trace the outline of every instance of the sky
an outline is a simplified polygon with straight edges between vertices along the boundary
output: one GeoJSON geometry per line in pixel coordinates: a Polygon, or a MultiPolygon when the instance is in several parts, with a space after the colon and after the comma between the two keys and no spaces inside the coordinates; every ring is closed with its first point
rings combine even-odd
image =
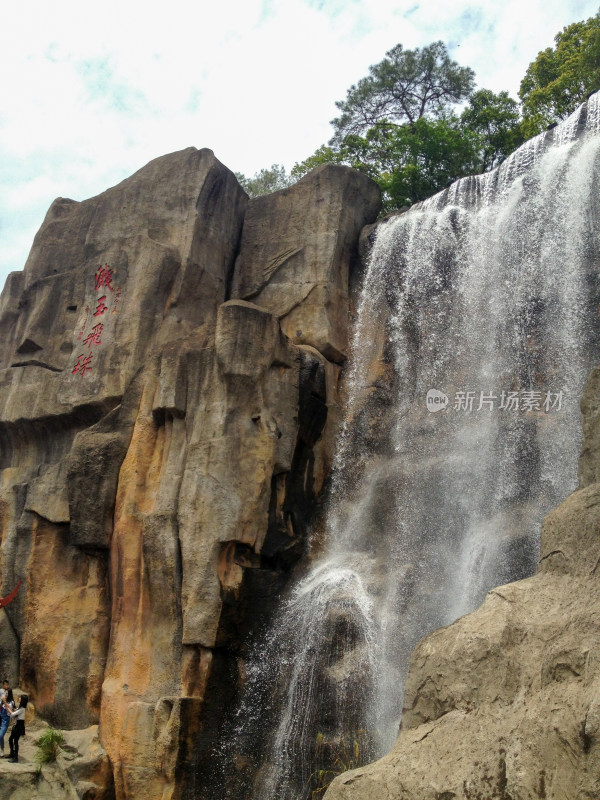
{"type": "Polygon", "coordinates": [[[289,169],[331,138],[336,101],[397,43],[412,49],[442,39],[456,61],[475,70],[478,88],[509,91],[515,99],[526,68],[564,26],[596,14],[599,0],[489,0],[480,3],[467,0],[227,0],[170,0],[159,4],[138,0],[104,0],[94,3],[77,0],[22,0],[2,5],[0,21],[0,287],[10,271],[23,269],[35,234],[53,200],[60,196],[82,201],[111,187],[156,157],[191,146],[209,147],[228,168],[250,176],[275,162],[289,169]]]}

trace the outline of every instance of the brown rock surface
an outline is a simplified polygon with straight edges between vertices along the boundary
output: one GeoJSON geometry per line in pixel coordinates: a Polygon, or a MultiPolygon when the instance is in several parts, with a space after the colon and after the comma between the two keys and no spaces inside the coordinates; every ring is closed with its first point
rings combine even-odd
{"type": "Polygon", "coordinates": [[[188,709],[201,703],[210,648],[230,645],[232,634],[221,618],[225,599],[230,606],[241,590],[245,568],[261,569],[260,552],[267,536],[273,555],[302,544],[302,520],[296,521],[285,481],[304,436],[298,426],[301,367],[309,357],[321,369],[320,361],[286,342],[275,319],[265,311],[241,300],[222,304],[214,329],[207,326],[181,343],[177,371],[185,387],[185,417],[176,416],[154,403],[165,395],[160,384],[164,371],[158,361],[155,372],[147,377],[129,448],[120,470],[111,552],[112,638],[105,675],[101,718],[103,739],[115,768],[117,787],[127,797],[143,790],[148,797],[161,797],[165,781],[181,767],[177,763],[166,771],[153,743],[164,735],[165,728],[174,727],[175,742],[181,736],[179,716],[200,718],[188,709]],[[281,515],[286,519],[285,535],[272,544],[269,515],[273,482],[284,481],[281,515]],[[182,697],[175,706],[167,697],[182,697]]]}
{"type": "Polygon", "coordinates": [[[546,517],[542,530],[542,547],[538,571],[532,578],[491,590],[481,608],[423,639],[412,654],[405,696],[402,727],[394,749],[380,761],[337,777],[326,793],[327,800],[358,800],[375,797],[385,800],[527,800],[534,798],[597,798],[600,761],[600,730],[597,695],[600,684],[600,590],[596,576],[600,559],[600,484],[592,481],[599,467],[592,461],[598,434],[597,405],[598,370],[591,375],[582,405],[586,438],[582,454],[583,486],[546,517]]]}
{"type": "MultiPolygon", "coordinates": [[[[207,150],[189,149],[157,159],[103,195],[81,202],[55,200],[37,236],[24,271],[10,275],[0,300],[0,500],[2,593],[23,582],[15,600],[0,613],[0,661],[5,672],[29,691],[42,718],[71,731],[79,757],[44,775],[46,796],[85,797],[110,797],[113,777],[105,774],[107,760],[81,730],[100,722],[101,747],[107,750],[118,799],[200,797],[200,773],[208,768],[219,724],[243,683],[246,634],[266,619],[290,569],[300,557],[330,469],[339,369],[322,354],[340,361],[345,344],[349,276],[360,226],[378,213],[378,190],[368,179],[343,168],[323,169],[275,201],[276,211],[260,199],[253,205],[271,216],[265,224],[253,210],[245,242],[240,243],[247,198],[232,174],[207,150]],[[262,279],[252,301],[227,299],[237,254],[235,283],[246,286],[254,282],[260,229],[270,244],[292,243],[301,255],[262,279]],[[294,344],[285,334],[292,323],[305,331],[294,344]]],[[[10,784],[25,798],[35,778],[30,768],[10,784]]]]}

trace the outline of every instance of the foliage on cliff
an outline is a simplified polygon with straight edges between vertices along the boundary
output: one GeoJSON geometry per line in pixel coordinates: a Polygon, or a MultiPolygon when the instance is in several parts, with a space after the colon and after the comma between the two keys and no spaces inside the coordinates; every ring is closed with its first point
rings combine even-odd
{"type": "Polygon", "coordinates": [[[600,88],[600,11],[592,18],[569,25],[555,36],[555,48],[550,47],[540,52],[537,57],[529,66],[521,84],[519,93],[522,103],[525,129],[528,137],[537,134],[547,125],[565,118],[591,93],[600,88]]]}
{"type": "Polygon", "coordinates": [[[335,162],[345,164],[366,173],[378,183],[383,192],[385,208],[389,210],[424,199],[462,175],[468,173],[464,170],[476,171],[478,162],[476,139],[468,131],[465,135],[452,120],[432,120],[422,117],[413,124],[399,125],[388,122],[378,123],[367,130],[364,136],[348,134],[338,148],[328,147],[320,148],[312,157],[292,168],[292,176],[298,178],[320,163],[335,162]]]}

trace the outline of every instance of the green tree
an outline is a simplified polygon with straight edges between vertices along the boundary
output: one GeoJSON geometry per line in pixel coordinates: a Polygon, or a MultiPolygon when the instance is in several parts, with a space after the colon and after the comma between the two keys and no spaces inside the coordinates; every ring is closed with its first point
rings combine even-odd
{"type": "Polygon", "coordinates": [[[386,53],[386,58],[369,68],[369,75],[350,87],[345,100],[335,104],[343,114],[331,121],[335,131],[331,144],[340,144],[346,135],[361,135],[378,123],[385,122],[413,124],[423,116],[438,118],[445,116],[453,105],[467,98],[474,87],[474,73],[469,67],[461,67],[449,57],[445,44],[439,40],[421,49],[405,50],[400,43],[386,53]]]}
{"type": "Polygon", "coordinates": [[[293,181],[292,177],[288,175],[284,167],[279,164],[272,164],[270,168],[264,168],[255,174],[252,178],[248,178],[241,173],[236,172],[235,174],[240,184],[251,198],[271,193],[290,186],[293,181]]]}
{"type": "Polygon", "coordinates": [[[382,173],[382,184],[386,205],[393,208],[423,200],[444,188],[457,179],[479,171],[478,140],[471,132],[461,127],[456,119],[429,120],[421,117],[413,126],[401,126],[392,137],[395,167],[386,175],[382,173]]]}
{"type": "Polygon", "coordinates": [[[370,127],[364,136],[347,135],[338,148],[323,147],[303,162],[292,167],[292,175],[298,178],[320,163],[342,163],[366,173],[378,183],[383,194],[385,212],[425,199],[445,187],[455,179],[477,171],[480,165],[478,150],[480,140],[475,134],[460,127],[458,118],[431,120],[422,117],[413,124],[398,125],[390,122],[382,122],[370,127]]]}
{"type": "Polygon", "coordinates": [[[477,137],[481,171],[487,171],[493,168],[524,142],[525,138],[522,130],[518,103],[505,91],[495,94],[489,89],[479,89],[471,95],[467,106],[463,111],[460,118],[461,125],[465,131],[470,131],[477,137]]]}
{"type": "Polygon", "coordinates": [[[290,178],[296,181],[321,164],[331,163],[336,164],[344,164],[349,165],[345,154],[341,149],[326,145],[322,145],[310,156],[302,162],[297,162],[292,168],[290,172],[290,178]]]}
{"type": "Polygon", "coordinates": [[[600,12],[587,20],[574,23],[566,27],[555,36],[555,47],[543,50],[529,66],[520,87],[519,95],[522,100],[525,132],[529,138],[549,124],[565,118],[591,93],[600,89],[600,12]]]}

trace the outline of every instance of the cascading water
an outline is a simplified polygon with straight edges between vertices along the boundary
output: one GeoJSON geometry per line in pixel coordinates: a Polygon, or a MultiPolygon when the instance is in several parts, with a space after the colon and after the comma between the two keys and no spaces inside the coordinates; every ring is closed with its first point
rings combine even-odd
{"type": "Polygon", "coordinates": [[[273,732],[247,795],[262,800],[296,800],[316,796],[336,772],[384,753],[393,744],[401,713],[402,687],[411,649],[422,635],[477,607],[490,587],[531,574],[536,563],[540,518],[576,487],[576,463],[580,440],[578,403],[598,339],[598,174],[600,143],[600,103],[595,95],[564,123],[523,146],[494,172],[459,181],[438,195],[378,227],[360,302],[347,383],[347,413],[336,461],[324,549],[289,595],[268,638],[257,648],[248,673],[248,692],[239,711],[235,751],[239,754],[270,717],[273,732]]]}

